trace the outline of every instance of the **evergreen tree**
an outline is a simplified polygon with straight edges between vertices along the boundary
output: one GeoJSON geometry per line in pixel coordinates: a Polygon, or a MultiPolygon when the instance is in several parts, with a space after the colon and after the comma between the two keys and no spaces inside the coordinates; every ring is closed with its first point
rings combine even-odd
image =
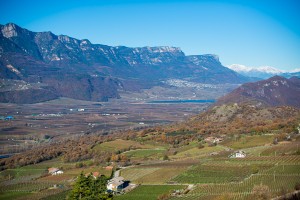
{"type": "Polygon", "coordinates": [[[93,178],[91,174],[87,177],[82,174],[84,173],[81,173],[76,182],[68,198],[68,199],[73,200],[112,200],[112,195],[106,193],[106,189],[107,179],[105,176],[101,176],[96,179],[93,178]]]}

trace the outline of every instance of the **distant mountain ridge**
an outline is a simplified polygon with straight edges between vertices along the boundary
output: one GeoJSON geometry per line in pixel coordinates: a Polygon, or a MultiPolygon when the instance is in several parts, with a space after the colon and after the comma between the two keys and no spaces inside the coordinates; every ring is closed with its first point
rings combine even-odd
{"type": "Polygon", "coordinates": [[[274,77],[261,81],[250,83],[246,83],[241,86],[218,100],[217,104],[221,105],[222,104],[249,102],[261,103],[268,106],[291,106],[295,107],[300,108],[300,79],[296,77],[289,78],[289,79],[279,76],[274,76],[274,77]]]}
{"type": "Polygon", "coordinates": [[[229,66],[227,66],[227,67],[245,76],[251,77],[255,77],[263,79],[269,78],[273,76],[278,75],[288,78],[295,76],[300,77],[300,69],[296,69],[291,71],[286,71],[280,70],[276,68],[269,66],[264,66],[255,68],[253,67],[248,67],[244,65],[237,64],[233,64],[229,66]]]}
{"type": "MultiPolygon", "coordinates": [[[[100,44],[93,44],[87,39],[80,40],[64,35],[56,35],[50,32],[32,32],[26,29],[20,27],[12,23],[4,25],[0,25],[0,78],[5,79],[22,80],[32,84],[41,83],[44,85],[39,88],[34,89],[41,89],[45,92],[55,93],[59,97],[67,97],[85,100],[100,101],[119,97],[118,90],[123,89],[127,90],[136,89],[133,85],[138,85],[138,88],[148,88],[161,83],[161,81],[171,78],[183,79],[186,78],[193,81],[209,83],[242,83],[251,80],[223,66],[220,62],[217,56],[211,54],[195,56],[186,56],[178,47],[145,47],[131,48],[123,46],[114,47],[100,44]]],[[[31,101],[34,102],[40,102],[39,97],[31,101]]],[[[14,102],[7,99],[5,102],[14,102]]],[[[55,96],[50,95],[52,99],[55,96]]]]}

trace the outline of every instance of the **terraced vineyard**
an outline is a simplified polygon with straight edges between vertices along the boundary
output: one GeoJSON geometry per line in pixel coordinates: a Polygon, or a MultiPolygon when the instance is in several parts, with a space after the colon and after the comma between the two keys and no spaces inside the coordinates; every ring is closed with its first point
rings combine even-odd
{"type": "Polygon", "coordinates": [[[267,149],[260,154],[263,156],[275,156],[275,154],[279,155],[286,154],[297,154],[298,151],[299,153],[300,147],[300,142],[297,142],[293,143],[289,143],[281,145],[277,145],[267,149]]]}
{"type": "Polygon", "coordinates": [[[226,199],[253,199],[253,187],[259,185],[265,185],[269,187],[270,196],[275,196],[280,195],[282,191],[289,192],[293,191],[296,184],[300,183],[300,156],[278,156],[276,157],[250,157],[242,159],[218,159],[209,161],[203,164],[198,165],[178,176],[173,180],[180,182],[193,182],[197,184],[195,189],[185,195],[173,197],[170,199],[181,199],[185,200],[204,199],[213,199],[218,196],[222,196],[226,199]]]}
{"type": "Polygon", "coordinates": [[[160,168],[132,168],[128,168],[126,169],[121,171],[121,176],[125,177],[126,179],[130,180],[135,183],[136,181],[136,183],[140,182],[138,180],[145,176],[149,174],[151,174],[159,170],[160,168]]]}
{"type": "MultiPolygon", "coordinates": [[[[228,158],[233,151],[229,146],[219,145],[211,147],[205,144],[203,148],[197,148],[198,141],[194,141],[176,149],[172,146],[167,148],[159,143],[148,144],[144,145],[135,141],[119,140],[107,142],[96,146],[99,151],[106,150],[112,153],[129,147],[129,151],[121,152],[137,163],[120,169],[119,175],[130,181],[131,184],[139,184],[135,189],[122,195],[116,195],[113,199],[120,200],[157,200],[162,195],[172,200],[206,200],[214,199],[253,200],[255,195],[254,188],[262,185],[268,189],[267,193],[271,197],[294,191],[295,186],[300,184],[300,157],[298,153],[298,140],[275,145],[266,144],[261,146],[253,146],[258,139],[256,135],[243,150],[247,153],[245,158],[228,158]],[[163,160],[162,156],[169,154],[169,160],[163,160]],[[138,149],[130,149],[131,145],[137,145],[138,149]]],[[[65,163],[58,158],[50,161],[46,161],[33,165],[5,170],[0,173],[0,199],[14,200],[39,199],[45,200],[64,199],[72,188],[72,183],[81,172],[85,174],[96,171],[109,177],[113,171],[105,169],[104,165],[88,165],[89,160],[71,163],[65,163]],[[54,167],[64,168],[64,174],[56,176],[47,176],[47,168],[54,167]],[[78,167],[78,164],[87,163],[82,167],[78,167]]],[[[272,135],[261,138],[263,142],[268,142],[272,135]]],[[[243,145],[240,143],[228,142],[228,145],[243,145]]],[[[120,167],[115,164],[115,168],[120,167]]]]}
{"type": "Polygon", "coordinates": [[[298,174],[280,175],[276,175],[274,180],[274,175],[261,175],[263,174],[252,175],[251,177],[240,183],[235,183],[213,184],[204,184],[198,185],[194,190],[187,194],[181,196],[171,198],[173,199],[192,200],[199,199],[209,199],[214,198],[221,195],[227,195],[231,198],[228,199],[251,199],[252,190],[255,185],[263,184],[268,186],[273,196],[279,195],[282,190],[289,191],[293,191],[295,184],[299,182],[300,178],[300,173],[298,174]]]}
{"type": "Polygon", "coordinates": [[[274,136],[272,135],[256,135],[252,136],[242,136],[240,139],[236,140],[232,140],[223,142],[222,144],[232,148],[234,149],[238,149],[254,147],[263,145],[268,143],[272,143],[274,136]]]}
{"type": "Polygon", "coordinates": [[[46,195],[45,192],[48,188],[53,187],[53,183],[49,182],[45,182],[39,181],[40,182],[34,181],[25,181],[27,182],[23,182],[15,184],[4,185],[2,184],[0,188],[0,199],[13,199],[15,198],[15,194],[22,194],[19,199],[21,199],[24,194],[25,198],[24,196],[23,198],[28,199],[27,197],[29,194],[31,199],[40,199],[40,197],[43,197],[49,195],[54,194],[62,191],[54,190],[48,191],[46,195]],[[36,192],[39,191],[38,193],[36,192]]]}
{"type": "Polygon", "coordinates": [[[122,170],[121,171],[121,176],[128,180],[132,180],[130,181],[137,184],[163,184],[167,183],[177,176],[181,173],[185,171],[188,167],[192,166],[195,162],[188,161],[185,163],[181,161],[182,162],[167,162],[149,165],[145,165],[136,167],[132,167],[122,170]]]}
{"type": "Polygon", "coordinates": [[[65,163],[60,160],[62,159],[52,159],[54,160],[47,161],[33,165],[30,165],[18,168],[5,170],[0,172],[0,199],[11,200],[19,199],[20,200],[25,199],[23,200],[29,199],[33,200],[38,199],[65,199],[67,193],[70,189],[70,182],[82,172],[84,173],[88,173],[96,171],[109,177],[111,174],[111,170],[107,170],[101,166],[93,166],[81,168],[75,168],[76,163],[65,163]],[[48,176],[47,168],[52,166],[59,166],[60,168],[64,168],[64,174],[59,175],[55,176],[48,176]],[[55,184],[58,187],[54,187],[55,184]]]}
{"type": "Polygon", "coordinates": [[[158,196],[166,193],[170,193],[170,191],[182,189],[183,189],[187,186],[173,185],[163,185],[165,186],[157,185],[141,185],[129,193],[125,194],[126,195],[116,196],[115,195],[114,200],[156,200],[158,196]]]}

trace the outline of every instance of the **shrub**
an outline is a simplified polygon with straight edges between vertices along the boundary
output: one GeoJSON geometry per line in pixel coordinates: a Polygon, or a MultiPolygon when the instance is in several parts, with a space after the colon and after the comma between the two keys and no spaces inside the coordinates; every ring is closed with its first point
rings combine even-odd
{"type": "Polygon", "coordinates": [[[204,145],[201,143],[198,144],[198,149],[200,149],[204,148],[204,145]]]}
{"type": "Polygon", "coordinates": [[[270,191],[268,186],[266,185],[262,185],[262,184],[260,185],[255,185],[252,190],[252,193],[254,197],[254,199],[259,200],[268,200],[270,197],[270,191]]]}
{"type": "Polygon", "coordinates": [[[77,163],[76,163],[75,167],[77,168],[81,168],[85,165],[81,162],[77,163]]]}
{"type": "Polygon", "coordinates": [[[296,190],[300,190],[300,182],[298,182],[297,184],[296,182],[294,189],[296,190]]]}
{"type": "Polygon", "coordinates": [[[158,196],[157,200],[167,200],[169,197],[170,196],[169,193],[164,193],[166,194],[163,194],[159,196],[158,196]]]}
{"type": "Polygon", "coordinates": [[[166,154],[163,156],[163,160],[169,160],[168,154],[167,156],[166,154]]]}

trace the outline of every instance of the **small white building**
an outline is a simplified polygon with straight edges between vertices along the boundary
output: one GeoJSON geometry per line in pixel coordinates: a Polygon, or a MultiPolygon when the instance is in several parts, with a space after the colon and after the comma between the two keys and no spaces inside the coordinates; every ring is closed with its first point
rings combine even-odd
{"type": "Polygon", "coordinates": [[[61,170],[57,168],[49,168],[48,171],[48,173],[52,175],[57,175],[65,173],[61,170]]]}
{"type": "Polygon", "coordinates": [[[126,187],[128,183],[126,183],[126,180],[125,182],[123,177],[116,177],[108,181],[107,185],[107,189],[113,191],[119,191],[126,187]]]}
{"type": "Polygon", "coordinates": [[[239,151],[235,152],[228,157],[230,158],[245,158],[246,157],[246,153],[243,151],[239,151]]]}
{"type": "Polygon", "coordinates": [[[57,175],[65,173],[61,170],[59,170],[55,172],[51,175],[57,175]]]}

